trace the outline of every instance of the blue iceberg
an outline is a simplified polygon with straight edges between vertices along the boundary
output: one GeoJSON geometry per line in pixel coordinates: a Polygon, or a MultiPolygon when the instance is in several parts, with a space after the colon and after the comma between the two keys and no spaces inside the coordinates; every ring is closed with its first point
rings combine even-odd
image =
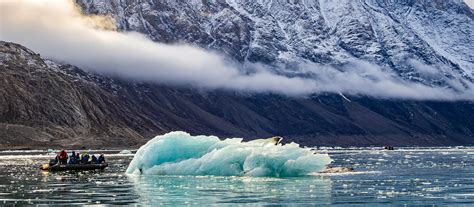
{"type": "Polygon", "coordinates": [[[327,154],[315,154],[308,148],[301,148],[298,144],[292,143],[284,145],[278,144],[279,139],[264,139],[245,142],[240,138],[233,138],[222,140],[215,136],[192,136],[188,133],[184,132],[172,132],[167,134],[158,136],[154,138],[140,148],[136,153],[127,170],[128,174],[180,175],[208,175],[231,176],[261,176],[284,177],[302,176],[321,171],[332,161],[327,154]]]}

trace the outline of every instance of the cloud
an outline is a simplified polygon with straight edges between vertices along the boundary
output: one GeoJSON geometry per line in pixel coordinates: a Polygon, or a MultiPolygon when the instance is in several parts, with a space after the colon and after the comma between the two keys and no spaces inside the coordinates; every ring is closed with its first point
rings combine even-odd
{"type": "Polygon", "coordinates": [[[469,8],[474,8],[474,0],[465,0],[465,3],[471,7],[469,8]]]}
{"type": "MultiPolygon", "coordinates": [[[[158,83],[177,85],[186,85],[208,89],[219,89],[243,91],[256,93],[267,92],[296,96],[327,92],[341,93],[353,95],[364,95],[389,98],[428,99],[456,100],[461,99],[472,99],[472,90],[459,92],[444,88],[433,88],[420,84],[404,81],[374,65],[363,62],[356,62],[341,69],[335,69],[330,67],[312,64],[302,64],[298,66],[301,70],[307,71],[311,77],[289,77],[275,73],[266,66],[258,64],[252,64],[254,73],[243,73],[238,64],[226,61],[224,57],[214,52],[186,45],[169,45],[153,42],[143,35],[131,32],[125,33],[114,31],[113,23],[109,18],[101,16],[83,16],[71,1],[61,0],[45,0],[43,1],[13,1],[1,2],[0,20],[1,24],[0,39],[20,43],[48,58],[67,62],[93,72],[135,80],[158,83]]],[[[425,72],[430,69],[422,68],[425,72]]]]}

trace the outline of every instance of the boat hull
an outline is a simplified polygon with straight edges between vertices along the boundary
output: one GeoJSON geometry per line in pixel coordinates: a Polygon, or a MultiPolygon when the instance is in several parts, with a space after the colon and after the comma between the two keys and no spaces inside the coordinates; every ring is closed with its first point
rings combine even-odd
{"type": "Polygon", "coordinates": [[[41,166],[40,169],[47,171],[82,171],[95,170],[99,169],[100,170],[105,169],[108,165],[107,163],[104,163],[100,164],[69,164],[63,165],[45,166],[41,166]]]}

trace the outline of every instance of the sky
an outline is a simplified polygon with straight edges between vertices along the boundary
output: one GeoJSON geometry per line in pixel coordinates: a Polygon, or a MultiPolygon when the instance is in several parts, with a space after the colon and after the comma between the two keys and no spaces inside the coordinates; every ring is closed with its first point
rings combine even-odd
{"type": "MultiPolygon", "coordinates": [[[[423,100],[445,100],[474,99],[474,91],[470,90],[458,92],[442,87],[432,87],[417,83],[404,81],[396,75],[368,62],[354,61],[345,68],[335,69],[331,67],[309,63],[294,65],[304,71],[312,71],[317,78],[289,77],[275,73],[267,66],[259,64],[249,64],[253,73],[244,73],[240,65],[227,60],[223,55],[188,45],[170,45],[153,42],[142,34],[131,32],[126,33],[115,31],[113,21],[103,16],[84,16],[75,6],[72,1],[57,0],[41,1],[30,0],[21,2],[1,1],[0,24],[2,28],[0,39],[21,44],[39,53],[44,57],[72,64],[89,71],[139,81],[175,85],[182,85],[205,89],[219,89],[257,93],[274,93],[292,96],[304,96],[312,94],[329,92],[350,95],[365,95],[377,97],[423,100]]],[[[408,61],[422,73],[432,76],[441,76],[441,72],[416,60],[408,61]]]]}

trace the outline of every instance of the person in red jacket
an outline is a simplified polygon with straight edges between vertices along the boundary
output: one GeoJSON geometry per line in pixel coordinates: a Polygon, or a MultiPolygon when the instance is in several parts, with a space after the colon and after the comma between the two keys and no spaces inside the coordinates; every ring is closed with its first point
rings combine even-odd
{"type": "Polygon", "coordinates": [[[66,151],[63,149],[62,149],[58,156],[59,162],[61,164],[67,164],[68,155],[66,151]]]}

